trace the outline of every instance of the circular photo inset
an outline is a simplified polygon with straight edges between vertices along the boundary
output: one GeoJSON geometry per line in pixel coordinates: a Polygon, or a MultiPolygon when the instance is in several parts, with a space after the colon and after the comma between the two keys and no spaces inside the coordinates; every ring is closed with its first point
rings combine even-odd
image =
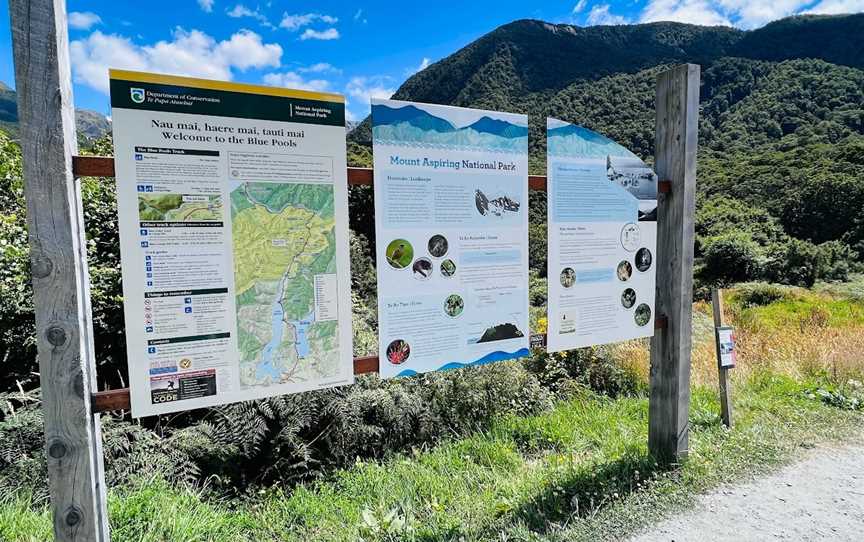
{"type": "Polygon", "coordinates": [[[428,242],[428,250],[432,257],[437,258],[442,258],[447,252],[449,247],[447,239],[443,235],[437,234],[431,237],[428,242]]]}
{"type": "Polygon", "coordinates": [[[622,228],[620,240],[623,248],[629,252],[632,252],[636,250],[639,244],[641,236],[641,231],[638,225],[634,223],[628,223],[622,228]]]}
{"type": "Polygon", "coordinates": [[[387,247],[385,252],[386,258],[391,267],[398,269],[402,269],[408,266],[413,260],[414,254],[412,245],[406,239],[397,239],[390,242],[387,247]]]}
{"type": "Polygon", "coordinates": [[[632,273],[632,266],[629,261],[624,260],[619,263],[617,267],[617,276],[620,281],[627,281],[631,277],[632,273]]]}
{"type": "Polygon", "coordinates": [[[635,257],[636,268],[641,272],[645,272],[652,266],[653,257],[651,252],[648,248],[644,247],[638,250],[635,257]]]}
{"type": "Polygon", "coordinates": [[[564,288],[568,288],[572,287],[575,283],[575,272],[572,268],[568,267],[562,270],[560,274],[560,283],[564,288]]]}
{"type": "Polygon", "coordinates": [[[440,263],[440,271],[442,276],[447,277],[452,277],[456,272],[456,264],[450,259],[446,259],[440,263]]]}
{"type": "Polygon", "coordinates": [[[621,295],[621,302],[623,307],[629,309],[635,304],[636,300],[636,294],[635,290],[631,288],[626,288],[621,295]]]}
{"type": "Polygon", "coordinates": [[[388,346],[386,352],[387,359],[391,364],[398,365],[404,363],[410,356],[411,349],[409,344],[403,340],[393,340],[388,346]]]}
{"type": "Polygon", "coordinates": [[[422,257],[416,260],[412,266],[413,275],[415,279],[422,280],[426,280],[430,278],[433,272],[433,266],[431,262],[428,258],[422,257]]]}
{"type": "Polygon", "coordinates": [[[464,308],[464,301],[461,296],[454,294],[450,294],[446,299],[444,305],[444,310],[447,315],[453,318],[457,317],[463,312],[464,308]]]}
{"type": "Polygon", "coordinates": [[[635,323],[639,326],[645,326],[649,321],[651,317],[651,309],[647,304],[643,303],[638,305],[635,311],[634,316],[635,323]]]}

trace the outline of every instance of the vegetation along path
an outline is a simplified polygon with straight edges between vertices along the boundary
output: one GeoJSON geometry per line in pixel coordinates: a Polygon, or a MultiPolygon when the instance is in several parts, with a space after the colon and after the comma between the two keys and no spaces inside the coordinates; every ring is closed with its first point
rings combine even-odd
{"type": "Polygon", "coordinates": [[[744,485],[721,488],[700,497],[693,511],[664,522],[635,538],[632,542],[688,541],[693,540],[727,541],[754,540],[822,540],[848,541],[859,540],[864,532],[864,446],[858,445],[839,448],[818,448],[809,457],[770,476],[758,479],[744,485]]]}

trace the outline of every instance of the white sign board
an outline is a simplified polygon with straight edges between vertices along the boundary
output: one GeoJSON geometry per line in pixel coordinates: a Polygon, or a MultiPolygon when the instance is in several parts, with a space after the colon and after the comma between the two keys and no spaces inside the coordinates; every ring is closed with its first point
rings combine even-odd
{"type": "Polygon", "coordinates": [[[380,375],[385,378],[481,364],[528,355],[528,140],[527,117],[523,115],[387,100],[372,100],[378,288],[380,375]]]}
{"type": "Polygon", "coordinates": [[[344,105],[342,96],[131,72],[111,71],[111,96],[126,331],[132,414],[139,417],[353,383],[350,286],[347,231],[347,196],[344,105]]]}
{"type": "Polygon", "coordinates": [[[735,337],[734,328],[725,326],[716,328],[716,335],[718,358],[719,364],[721,368],[731,368],[735,367],[737,360],[737,355],[735,345],[735,337]]]}
{"type": "Polygon", "coordinates": [[[657,178],[653,171],[631,152],[608,138],[579,126],[549,118],[547,122],[548,301],[547,351],[553,352],[653,335],[654,322],[657,195],[657,178]]]}

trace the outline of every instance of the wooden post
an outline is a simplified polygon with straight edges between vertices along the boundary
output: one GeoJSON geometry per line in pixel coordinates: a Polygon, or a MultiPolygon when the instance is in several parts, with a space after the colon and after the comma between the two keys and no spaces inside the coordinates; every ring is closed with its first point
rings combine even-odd
{"type": "MultiPolygon", "coordinates": [[[[718,363],[719,385],[720,394],[721,414],[723,423],[726,427],[731,428],[733,424],[732,418],[731,395],[729,375],[729,368],[721,366],[720,359],[719,344],[717,353],[718,363]]],[[[712,302],[714,326],[716,328],[724,326],[723,301],[722,290],[718,289],[712,289],[712,302]]]]}
{"type": "Polygon", "coordinates": [[[693,278],[695,194],[700,72],[699,65],[685,64],[662,73],[657,78],[656,100],[655,169],[659,179],[669,181],[669,191],[659,194],[658,213],[656,313],[667,316],[667,327],[655,334],[651,341],[649,428],[649,451],[660,461],[677,461],[686,457],[688,449],[691,347],[692,286],[693,278]]]}
{"type": "Polygon", "coordinates": [[[108,530],[99,415],[91,414],[90,395],[96,388],[93,338],[85,240],[80,192],[72,173],[72,156],[77,151],[69,58],[65,0],[11,0],[10,7],[16,85],[25,186],[38,355],[49,483],[55,537],[57,541],[108,541],[108,530]]]}

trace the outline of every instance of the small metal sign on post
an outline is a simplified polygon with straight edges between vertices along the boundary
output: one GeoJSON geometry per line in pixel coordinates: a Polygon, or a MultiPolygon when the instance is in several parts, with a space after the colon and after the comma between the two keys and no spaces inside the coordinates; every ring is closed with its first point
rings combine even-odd
{"type": "Polygon", "coordinates": [[[722,420],[725,426],[731,428],[733,423],[732,418],[731,391],[730,387],[729,370],[735,367],[737,360],[735,345],[735,335],[733,327],[724,324],[722,289],[712,289],[712,304],[715,329],[715,340],[718,365],[721,412],[722,420]]]}
{"type": "Polygon", "coordinates": [[[715,336],[719,369],[725,369],[734,368],[736,364],[735,337],[734,328],[730,326],[720,326],[715,328],[715,336]]]}

